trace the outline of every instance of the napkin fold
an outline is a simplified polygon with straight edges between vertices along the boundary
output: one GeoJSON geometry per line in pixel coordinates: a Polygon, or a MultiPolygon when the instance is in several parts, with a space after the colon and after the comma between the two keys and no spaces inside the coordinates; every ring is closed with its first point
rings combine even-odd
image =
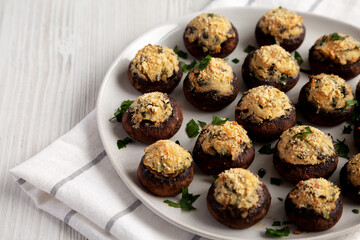
{"type": "MultiPolygon", "coordinates": [[[[185,231],[176,227],[157,216],[144,206],[129,190],[113,168],[108,158],[101,142],[97,127],[95,109],[90,114],[71,130],[36,155],[9,171],[15,180],[28,196],[32,198],[38,208],[47,212],[68,224],[89,239],[174,239],[200,239],[201,237],[185,231]]],[[[270,0],[213,0],[205,11],[220,7],[249,6],[258,6],[272,8],[280,6],[298,11],[312,12],[345,21],[360,26],[360,1],[354,0],[304,0],[300,1],[270,0]]],[[[343,239],[360,239],[360,231],[341,237],[343,239]]]]}

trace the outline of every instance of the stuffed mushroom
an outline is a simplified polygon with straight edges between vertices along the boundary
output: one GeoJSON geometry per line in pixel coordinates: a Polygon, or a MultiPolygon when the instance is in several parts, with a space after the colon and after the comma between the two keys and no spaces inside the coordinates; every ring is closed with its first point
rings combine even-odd
{"type": "Polygon", "coordinates": [[[290,52],[294,51],[301,45],[304,40],[306,31],[303,22],[303,18],[294,12],[281,7],[268,12],[261,17],[256,26],[255,32],[255,36],[257,41],[260,46],[267,45],[278,44],[286,50],[290,52]]]}
{"type": "Polygon", "coordinates": [[[206,111],[216,111],[225,107],[234,101],[239,91],[240,85],[239,81],[232,68],[224,59],[218,58],[213,58],[208,56],[209,59],[206,67],[200,70],[196,67],[190,70],[184,81],[183,88],[184,94],[186,98],[191,104],[200,109],[206,111]]]}
{"type": "Polygon", "coordinates": [[[291,56],[289,52],[288,52],[279,45],[271,45],[269,46],[263,46],[259,49],[253,51],[248,54],[242,66],[242,75],[245,82],[249,88],[256,87],[262,85],[270,85],[276,87],[282,91],[286,92],[293,88],[299,80],[300,76],[299,72],[300,68],[295,58],[291,56]]]}
{"type": "Polygon", "coordinates": [[[140,50],[139,50],[134,58],[130,63],[128,70],[128,76],[131,83],[137,90],[143,93],[158,91],[168,93],[172,92],[174,88],[178,85],[183,75],[183,71],[177,56],[173,50],[163,46],[149,44],[140,50]]]}
{"type": "Polygon", "coordinates": [[[122,118],[123,127],[130,137],[140,142],[147,143],[153,143],[160,139],[168,139],[175,135],[181,126],[183,119],[183,115],[182,110],[178,102],[173,98],[164,93],[158,92],[153,92],[151,93],[146,93],[135,100],[125,112],[122,118]]]}
{"type": "Polygon", "coordinates": [[[218,174],[226,169],[240,167],[245,169],[248,168],[253,161],[255,154],[255,150],[251,140],[248,136],[245,129],[234,121],[227,121],[223,124],[208,124],[202,128],[202,130],[196,142],[193,152],[194,161],[200,169],[209,174],[218,174]]]}
{"type": "Polygon", "coordinates": [[[159,140],[146,148],[144,156],[142,158],[137,171],[137,176],[141,184],[152,193],[158,196],[174,196],[181,192],[183,187],[188,187],[193,179],[193,171],[194,166],[191,155],[188,151],[183,148],[178,144],[169,140],[159,140]]]}
{"type": "Polygon", "coordinates": [[[231,228],[242,229],[251,227],[265,217],[269,209],[271,202],[271,195],[265,184],[261,182],[257,176],[249,171],[241,168],[232,168],[221,173],[214,183],[211,186],[208,192],[207,201],[208,210],[215,219],[221,223],[231,228]]]}
{"type": "Polygon", "coordinates": [[[286,214],[290,221],[305,231],[321,231],[326,230],[334,226],[341,217],[343,209],[343,204],[340,195],[340,190],[337,186],[323,178],[312,178],[305,181],[300,181],[295,188],[290,191],[285,200],[285,208],[286,214]]]}
{"type": "Polygon", "coordinates": [[[223,58],[229,55],[236,48],[238,41],[238,33],[236,29],[229,20],[222,16],[218,14],[212,13],[204,13],[191,20],[191,21],[187,26],[184,33],[183,37],[184,43],[188,51],[196,58],[201,59],[208,55],[215,57],[223,58]]]}
{"type": "Polygon", "coordinates": [[[343,195],[347,196],[348,197],[354,201],[358,203],[360,203],[360,153],[351,158],[350,161],[346,162],[342,168],[340,172],[340,186],[342,190],[343,195]]]}
{"type": "Polygon", "coordinates": [[[268,141],[276,139],[280,136],[282,132],[296,124],[296,111],[294,105],[285,93],[274,87],[266,85],[253,88],[246,92],[245,92],[235,108],[235,119],[240,124],[249,132],[249,136],[260,141],[268,141]]]}
{"type": "Polygon", "coordinates": [[[294,183],[311,178],[316,178],[321,177],[326,178],[330,177],[337,168],[338,160],[338,156],[331,136],[322,132],[318,129],[307,125],[300,125],[289,129],[283,132],[274,150],[273,161],[274,167],[283,178],[290,182],[294,183]]]}
{"type": "Polygon", "coordinates": [[[316,41],[309,51],[309,62],[311,69],[314,74],[323,73],[334,74],[339,76],[347,80],[353,78],[359,74],[360,74],[360,42],[356,40],[351,36],[340,33],[332,33],[321,37],[316,41]]]}
{"type": "Polygon", "coordinates": [[[351,86],[345,82],[345,80],[335,75],[330,75],[322,73],[314,76],[309,76],[309,82],[303,86],[300,92],[299,99],[299,105],[303,115],[312,122],[319,125],[332,126],[337,125],[349,119],[353,112],[355,104],[351,86]]]}

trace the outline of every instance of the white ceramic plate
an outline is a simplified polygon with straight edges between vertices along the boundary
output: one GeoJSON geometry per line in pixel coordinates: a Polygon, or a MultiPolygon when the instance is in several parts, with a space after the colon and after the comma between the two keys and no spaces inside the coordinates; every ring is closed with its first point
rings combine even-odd
{"type": "MultiPolygon", "coordinates": [[[[111,66],[104,78],[99,94],[97,105],[97,114],[98,126],[105,149],[115,169],[133,193],[149,208],[158,215],[173,224],[184,229],[205,237],[219,239],[260,239],[265,238],[265,228],[270,227],[275,220],[283,221],[287,220],[284,209],[284,202],[277,199],[285,197],[293,185],[283,182],[280,186],[270,185],[270,177],[280,177],[272,165],[272,155],[263,155],[257,151],[263,144],[255,143],[256,152],[254,161],[249,170],[256,173],[259,168],[266,168],[267,174],[261,179],[268,187],[272,196],[271,210],[263,220],[251,228],[244,230],[237,230],[231,229],[217,222],[209,213],[206,204],[206,194],[212,182],[209,176],[202,173],[195,167],[195,177],[189,188],[189,193],[202,194],[194,204],[197,210],[188,212],[173,208],[163,203],[163,200],[168,199],[175,201],[179,200],[181,194],[172,198],[164,198],[153,196],[139,184],[136,174],[137,167],[144,152],[145,144],[137,143],[129,144],[126,148],[118,150],[116,141],[127,136],[122,127],[121,123],[112,123],[108,120],[113,116],[114,110],[125,100],[130,99],[134,100],[141,94],[132,87],[127,76],[128,65],[138,50],[150,43],[163,45],[173,48],[177,45],[185,51],[182,36],[188,22],[201,13],[194,13],[167,23],[155,28],[143,35],[126,48],[111,66]]],[[[228,58],[230,63],[241,82],[240,94],[233,103],[221,111],[215,112],[217,116],[229,118],[234,121],[234,108],[246,88],[241,77],[241,66],[247,54],[243,51],[248,44],[257,46],[254,34],[255,26],[260,16],[269,10],[256,8],[227,8],[214,11],[228,18],[238,30],[239,36],[239,42],[237,48],[228,58]],[[238,58],[241,62],[237,64],[230,62],[234,58],[238,58]]],[[[307,33],[303,44],[298,50],[305,60],[301,68],[309,68],[307,63],[308,51],[317,38],[325,34],[340,32],[352,35],[356,39],[360,39],[360,29],[337,21],[305,13],[300,13],[304,18],[307,33]]],[[[345,198],[343,215],[337,225],[330,230],[314,233],[291,234],[288,238],[305,239],[326,239],[344,234],[358,229],[360,221],[360,216],[352,213],[352,209],[360,207],[345,198]]],[[[186,123],[192,119],[211,122],[213,113],[203,112],[197,109],[187,102],[182,92],[182,81],[171,95],[179,102],[183,109],[184,119],[182,126],[172,140],[179,140],[182,146],[191,151],[197,138],[188,138],[185,132],[186,123]]],[[[351,150],[350,155],[354,154],[355,150],[352,135],[342,133],[344,124],[332,128],[315,126],[326,132],[330,132],[335,139],[345,139],[351,150]]],[[[297,86],[287,93],[294,103],[297,102],[299,90],[308,80],[306,75],[302,74],[297,86]]],[[[347,160],[341,158],[337,170],[330,179],[339,185],[339,170],[347,160]]],[[[358,79],[347,81],[355,88],[358,79]]],[[[298,120],[309,123],[299,115],[298,120]]],[[[189,53],[187,64],[193,59],[189,53]]],[[[295,229],[295,225],[290,225],[291,230],[295,229]]]]}

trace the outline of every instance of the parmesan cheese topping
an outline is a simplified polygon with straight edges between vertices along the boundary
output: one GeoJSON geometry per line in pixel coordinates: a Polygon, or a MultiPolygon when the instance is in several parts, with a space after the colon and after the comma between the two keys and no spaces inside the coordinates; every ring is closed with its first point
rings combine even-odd
{"type": "Polygon", "coordinates": [[[348,162],[347,167],[348,178],[352,184],[352,185],[356,186],[360,186],[360,153],[356,155],[348,162]]]}
{"type": "Polygon", "coordinates": [[[281,43],[283,39],[289,39],[298,37],[299,35],[303,33],[303,18],[297,15],[296,13],[280,7],[281,8],[271,10],[261,17],[259,21],[259,25],[258,25],[265,34],[274,36],[276,43],[279,44],[281,43]]]}
{"type": "Polygon", "coordinates": [[[152,122],[155,126],[167,120],[171,116],[173,109],[170,100],[167,95],[167,94],[159,92],[150,92],[152,93],[147,93],[137,98],[130,106],[128,110],[132,115],[132,123],[134,123],[134,128],[139,128],[141,121],[148,121],[152,122]]]}
{"type": "Polygon", "coordinates": [[[232,31],[232,26],[229,20],[222,16],[217,14],[210,13],[203,13],[195,18],[188,24],[185,36],[191,44],[192,43],[198,40],[199,45],[203,47],[203,52],[210,52],[219,53],[221,50],[221,44],[229,38],[234,38],[236,33],[232,31]]]}
{"type": "Polygon", "coordinates": [[[265,85],[267,86],[259,86],[251,89],[243,94],[243,96],[238,104],[235,108],[237,110],[241,110],[239,115],[241,119],[250,119],[254,123],[261,123],[265,120],[272,120],[289,114],[295,107],[291,105],[291,101],[285,93],[274,87],[265,85]]]}
{"type": "Polygon", "coordinates": [[[180,173],[184,170],[191,166],[192,160],[191,154],[186,150],[179,145],[172,141],[168,140],[158,140],[158,141],[144,149],[145,153],[143,160],[143,164],[157,173],[161,173],[161,175],[174,177],[180,173]]]}
{"type": "Polygon", "coordinates": [[[326,161],[326,157],[334,156],[336,152],[330,135],[325,134],[318,129],[310,126],[304,125],[293,127],[283,132],[277,145],[277,148],[279,152],[279,157],[289,163],[297,165],[297,164],[306,165],[313,165],[322,163],[326,161]],[[310,127],[311,133],[306,129],[310,127]]]}
{"type": "Polygon", "coordinates": [[[227,121],[226,123],[219,125],[212,124],[208,124],[204,126],[198,140],[200,145],[202,149],[205,153],[213,156],[217,154],[227,156],[231,156],[233,161],[246,149],[250,148],[252,145],[250,138],[249,138],[245,129],[235,121],[227,121]]]}
{"type": "Polygon", "coordinates": [[[191,87],[195,88],[199,92],[217,91],[220,96],[228,95],[232,94],[233,90],[232,83],[234,79],[234,75],[233,71],[231,67],[224,59],[218,58],[213,58],[213,56],[207,66],[203,70],[199,71],[196,67],[191,70],[188,76],[191,87]]]}
{"type": "Polygon", "coordinates": [[[313,103],[317,108],[319,113],[320,108],[326,111],[333,111],[337,109],[343,109],[345,106],[347,101],[355,99],[352,93],[351,85],[347,84],[345,80],[335,75],[330,75],[322,73],[318,75],[313,76],[309,76],[310,82],[310,88],[307,94],[307,100],[313,103]]]}
{"type": "Polygon", "coordinates": [[[295,78],[299,73],[299,66],[295,58],[291,56],[289,52],[288,52],[279,45],[272,45],[268,46],[262,46],[260,49],[256,50],[250,62],[250,76],[253,72],[257,78],[266,81],[272,80],[280,84],[285,85],[289,77],[295,78]]]}
{"type": "Polygon", "coordinates": [[[142,49],[138,51],[135,57],[131,63],[130,70],[132,77],[137,75],[144,79],[147,79],[153,82],[156,81],[162,81],[167,82],[167,79],[171,77],[174,73],[179,71],[179,62],[177,56],[173,50],[168,48],[164,46],[154,45],[149,44],[142,49]]]}
{"type": "Polygon", "coordinates": [[[314,47],[314,54],[317,54],[319,57],[332,60],[336,64],[342,65],[351,64],[356,62],[360,60],[360,42],[356,40],[351,36],[340,33],[332,33],[334,34],[325,35],[321,37],[315,42],[314,47]]]}
{"type": "Polygon", "coordinates": [[[317,213],[322,215],[325,219],[329,219],[330,212],[336,208],[336,202],[340,194],[340,190],[337,186],[323,178],[312,178],[305,181],[300,181],[293,190],[290,191],[289,196],[291,200],[296,206],[298,208],[305,208],[313,210],[317,213]]]}
{"type": "Polygon", "coordinates": [[[245,169],[239,168],[232,168],[219,174],[219,176],[215,182],[214,196],[217,202],[224,205],[230,205],[238,208],[243,211],[241,215],[244,219],[248,214],[248,209],[255,206],[259,200],[259,192],[261,191],[262,185],[257,176],[245,169]]]}

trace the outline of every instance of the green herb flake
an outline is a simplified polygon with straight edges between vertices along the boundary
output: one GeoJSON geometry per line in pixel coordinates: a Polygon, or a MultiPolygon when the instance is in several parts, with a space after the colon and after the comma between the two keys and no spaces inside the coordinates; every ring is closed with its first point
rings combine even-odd
{"type": "Polygon", "coordinates": [[[274,221],[272,225],[273,226],[281,226],[281,222],[279,221],[274,221]]]}
{"type": "Polygon", "coordinates": [[[212,123],[216,125],[221,125],[228,121],[230,119],[228,118],[223,119],[219,117],[218,117],[215,115],[213,115],[213,119],[212,123]]]}
{"type": "Polygon", "coordinates": [[[164,71],[166,70],[162,71],[161,76],[162,76],[168,73],[168,70],[164,71]]]}
{"type": "Polygon", "coordinates": [[[306,138],[307,135],[311,133],[312,133],[312,131],[310,127],[308,125],[307,127],[306,125],[305,130],[306,131],[297,133],[291,137],[293,138],[291,139],[294,139],[298,137],[299,138],[306,138]]]}
{"type": "Polygon", "coordinates": [[[134,141],[130,138],[129,137],[125,137],[127,138],[117,140],[117,143],[118,149],[126,148],[127,144],[128,144],[134,141]]]}
{"type": "Polygon", "coordinates": [[[346,126],[344,126],[343,130],[343,134],[350,134],[352,131],[352,127],[350,124],[346,126]]]}
{"type": "Polygon", "coordinates": [[[180,203],[176,203],[172,201],[168,200],[166,200],[162,201],[172,207],[179,208],[188,211],[197,209],[191,205],[197,200],[200,195],[195,195],[188,193],[188,188],[182,187],[182,197],[179,202],[180,203]]]}
{"type": "Polygon", "coordinates": [[[277,199],[280,201],[283,201],[283,198],[278,197],[277,199]]]}
{"type": "Polygon", "coordinates": [[[304,62],[302,56],[298,53],[300,52],[295,51],[295,55],[294,55],[296,60],[297,60],[298,65],[300,65],[304,62]]]}
{"type": "Polygon", "coordinates": [[[274,185],[280,186],[282,182],[282,179],[276,178],[271,177],[270,182],[273,186],[274,185]]]}
{"type": "Polygon", "coordinates": [[[299,125],[304,125],[304,123],[300,121],[296,121],[296,124],[299,125]]]}
{"type": "Polygon", "coordinates": [[[267,144],[263,146],[258,150],[259,153],[264,154],[272,154],[274,149],[275,148],[271,148],[271,144],[267,144]]]}
{"type": "Polygon", "coordinates": [[[348,106],[354,105],[358,106],[358,104],[357,100],[347,100],[345,105],[342,109],[340,113],[343,113],[348,106]]]}
{"type": "Polygon", "coordinates": [[[215,15],[213,13],[209,13],[208,15],[209,17],[213,17],[215,15]]]}
{"type": "Polygon", "coordinates": [[[210,175],[210,178],[215,181],[219,176],[217,175],[210,175]]]}
{"type": "Polygon", "coordinates": [[[193,119],[192,119],[187,123],[186,128],[186,132],[189,138],[193,138],[197,136],[200,132],[200,128],[199,127],[193,119]]]}
{"type": "Polygon", "coordinates": [[[258,175],[261,179],[262,178],[264,177],[266,173],[266,169],[262,168],[261,167],[258,171],[258,175]]]}
{"type": "Polygon", "coordinates": [[[355,214],[359,214],[359,210],[358,209],[354,209],[351,211],[355,214]]]}
{"type": "Polygon", "coordinates": [[[338,33],[333,33],[330,35],[333,39],[338,40],[345,40],[345,37],[341,37],[338,33]]]}
{"type": "Polygon", "coordinates": [[[232,62],[236,64],[240,62],[240,60],[236,58],[235,58],[231,60],[233,61],[232,62]]]}
{"type": "Polygon", "coordinates": [[[187,64],[181,61],[180,62],[181,67],[182,67],[184,73],[186,73],[186,72],[191,70],[197,63],[194,59],[190,64],[187,65],[187,64]]]}
{"type": "Polygon", "coordinates": [[[205,123],[207,122],[205,122],[198,120],[199,125],[202,127],[203,127],[208,124],[205,123]]]}
{"type": "Polygon", "coordinates": [[[122,117],[125,112],[130,106],[134,101],[130,100],[126,100],[122,102],[121,106],[117,109],[116,109],[114,113],[114,117],[110,118],[109,121],[113,121],[115,119],[118,121],[116,122],[120,122],[122,121],[122,117]]]}
{"type": "Polygon", "coordinates": [[[186,53],[180,49],[179,49],[177,45],[176,45],[174,49],[173,49],[176,54],[181,58],[186,59],[187,57],[187,53],[186,53]]]}
{"type": "Polygon", "coordinates": [[[208,55],[204,58],[200,61],[201,62],[196,63],[196,68],[200,71],[206,68],[209,62],[211,61],[212,57],[209,55],[208,55]]]}
{"type": "Polygon", "coordinates": [[[278,229],[266,228],[266,234],[272,236],[281,237],[285,236],[289,236],[290,232],[290,231],[289,227],[284,227],[286,228],[278,229]]]}
{"type": "Polygon", "coordinates": [[[338,140],[340,139],[336,139],[335,143],[335,147],[339,156],[344,158],[349,159],[348,155],[349,151],[349,147],[348,146],[345,142],[345,139],[343,139],[343,141],[338,140]]]}
{"type": "Polygon", "coordinates": [[[250,45],[248,45],[244,50],[244,52],[249,53],[254,50],[256,50],[256,48],[254,46],[250,45]]]}

